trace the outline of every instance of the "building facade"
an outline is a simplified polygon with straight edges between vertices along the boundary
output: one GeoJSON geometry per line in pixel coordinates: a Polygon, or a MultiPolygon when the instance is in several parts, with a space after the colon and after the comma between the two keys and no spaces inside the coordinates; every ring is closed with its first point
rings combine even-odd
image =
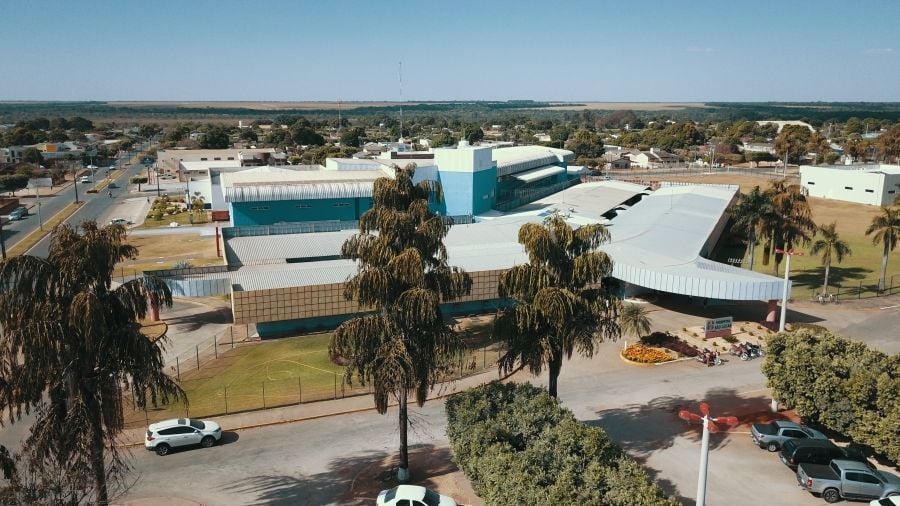
{"type": "Polygon", "coordinates": [[[810,166],[800,166],[801,185],[806,193],[811,196],[877,206],[891,205],[900,190],[900,166],[883,164],[879,165],[810,166]]]}

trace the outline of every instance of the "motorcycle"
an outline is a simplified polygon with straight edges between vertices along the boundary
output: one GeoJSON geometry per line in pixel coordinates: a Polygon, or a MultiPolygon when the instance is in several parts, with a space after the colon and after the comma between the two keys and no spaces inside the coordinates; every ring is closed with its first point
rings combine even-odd
{"type": "Polygon", "coordinates": [[[723,363],[720,357],[718,352],[714,351],[704,348],[702,352],[696,357],[696,360],[710,367],[716,365],[720,365],[723,363]]]}
{"type": "Polygon", "coordinates": [[[744,361],[748,360],[752,358],[751,354],[745,345],[740,343],[731,345],[730,352],[733,356],[737,356],[744,361]]]}
{"type": "Polygon", "coordinates": [[[759,357],[763,356],[763,351],[761,346],[753,344],[749,342],[745,342],[743,345],[751,357],[752,358],[759,357]]]}

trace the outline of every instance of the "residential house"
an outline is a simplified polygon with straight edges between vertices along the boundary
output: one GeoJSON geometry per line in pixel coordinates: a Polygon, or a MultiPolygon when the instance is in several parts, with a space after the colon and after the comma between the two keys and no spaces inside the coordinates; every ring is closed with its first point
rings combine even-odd
{"type": "Polygon", "coordinates": [[[630,159],[632,165],[636,165],[637,167],[651,169],[671,166],[678,163],[678,156],[658,148],[651,147],[649,151],[641,151],[637,154],[630,153],[624,156],[630,159]]]}

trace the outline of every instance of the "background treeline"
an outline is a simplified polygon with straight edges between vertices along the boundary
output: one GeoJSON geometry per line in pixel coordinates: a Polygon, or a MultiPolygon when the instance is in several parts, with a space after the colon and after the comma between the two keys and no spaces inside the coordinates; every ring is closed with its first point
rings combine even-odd
{"type": "Polygon", "coordinates": [[[900,462],[900,355],[889,356],[879,351],[868,348],[865,344],[840,337],[824,330],[802,329],[793,333],[782,333],[769,338],[766,358],[762,368],[777,401],[787,407],[793,409],[808,422],[819,424],[835,432],[848,436],[855,442],[872,448],[875,453],[883,455],[895,462],[900,462]]]}
{"type": "Polygon", "coordinates": [[[676,501],[665,496],[661,489],[650,480],[645,470],[611,442],[603,430],[581,423],[544,390],[527,384],[504,384],[493,382],[450,397],[447,403],[448,433],[455,460],[471,482],[476,492],[489,505],[531,504],[676,505],[676,501]]]}

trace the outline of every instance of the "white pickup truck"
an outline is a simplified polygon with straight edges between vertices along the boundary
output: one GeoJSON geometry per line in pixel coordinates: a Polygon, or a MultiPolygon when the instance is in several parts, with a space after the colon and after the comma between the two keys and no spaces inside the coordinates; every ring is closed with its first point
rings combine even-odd
{"type": "Polygon", "coordinates": [[[896,496],[900,496],[900,477],[887,472],[869,469],[864,463],[853,461],[836,459],[827,465],[823,465],[803,463],[798,466],[797,475],[798,484],[805,489],[815,495],[820,495],[827,503],[834,503],[844,499],[871,500],[896,496]]]}

